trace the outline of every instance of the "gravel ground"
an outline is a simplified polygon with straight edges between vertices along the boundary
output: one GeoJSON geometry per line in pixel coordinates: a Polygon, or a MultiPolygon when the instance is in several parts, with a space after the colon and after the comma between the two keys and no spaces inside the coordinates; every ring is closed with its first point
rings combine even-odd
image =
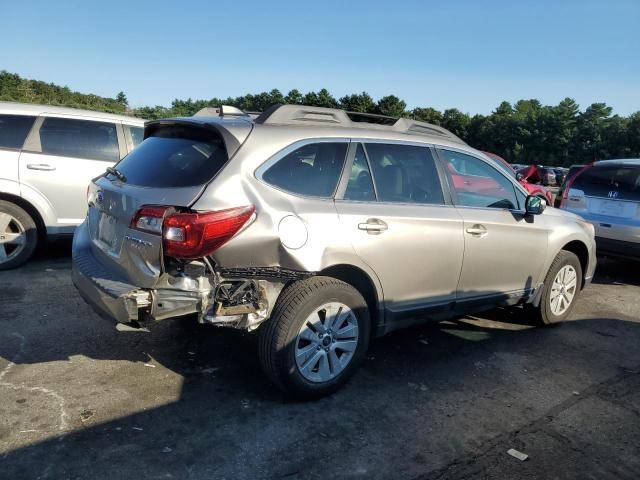
{"type": "Polygon", "coordinates": [[[254,336],[234,331],[203,327],[182,319],[162,321],[147,332],[121,332],[95,315],[77,294],[70,280],[69,242],[58,243],[22,269],[0,273],[0,478],[102,479],[137,478],[219,479],[304,478],[598,478],[638,478],[640,467],[640,289],[639,264],[601,259],[594,284],[584,291],[570,321],[554,328],[536,328],[526,323],[516,310],[495,310],[479,316],[404,330],[374,341],[364,365],[343,391],[311,403],[291,403],[269,384],[258,367],[254,336]],[[525,462],[506,454],[511,447],[529,455],[525,462]]]}

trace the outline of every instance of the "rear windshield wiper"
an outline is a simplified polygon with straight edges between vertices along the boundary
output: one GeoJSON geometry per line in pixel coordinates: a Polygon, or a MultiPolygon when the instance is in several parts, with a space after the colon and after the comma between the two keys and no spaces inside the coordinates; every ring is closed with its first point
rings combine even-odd
{"type": "Polygon", "coordinates": [[[123,182],[126,182],[126,178],[124,174],[115,168],[113,167],[107,167],[105,172],[114,176],[123,182]]]}

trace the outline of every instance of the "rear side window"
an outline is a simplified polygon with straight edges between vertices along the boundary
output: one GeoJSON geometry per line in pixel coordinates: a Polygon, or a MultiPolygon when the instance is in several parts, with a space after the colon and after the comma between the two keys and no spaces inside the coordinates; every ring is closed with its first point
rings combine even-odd
{"type": "Polygon", "coordinates": [[[137,147],[117,165],[117,169],[126,177],[126,183],[139,186],[161,188],[198,186],[206,183],[218,173],[228,161],[228,157],[225,145],[221,137],[216,133],[193,128],[179,127],[171,127],[158,130],[137,147]]]}
{"type": "Polygon", "coordinates": [[[372,179],[365,152],[363,147],[360,143],[357,148],[344,197],[345,200],[362,201],[376,201],[376,197],[372,179]]]}
{"type": "Polygon", "coordinates": [[[116,126],[112,123],[62,118],[46,117],[39,131],[42,154],[115,162],[119,160],[119,153],[116,126]]]}
{"type": "Polygon", "coordinates": [[[571,188],[582,190],[586,195],[591,196],[605,197],[614,199],[640,201],[640,166],[625,166],[621,165],[617,166],[596,166],[585,170],[575,178],[571,188]]]}
{"type": "Polygon", "coordinates": [[[141,127],[128,126],[133,144],[134,147],[136,147],[143,141],[144,137],[144,129],[141,127]]]}
{"type": "Polygon", "coordinates": [[[370,163],[379,201],[386,202],[440,204],[444,203],[443,193],[433,157],[428,147],[394,144],[370,143],[365,145],[367,155],[370,163]]]}
{"type": "Polygon", "coordinates": [[[13,115],[0,115],[0,148],[21,149],[28,134],[36,117],[31,116],[13,115]]]}
{"type": "Polygon", "coordinates": [[[344,164],[348,144],[344,142],[338,143],[323,142],[304,145],[280,159],[262,174],[262,180],[276,187],[291,193],[308,196],[328,198],[333,196],[344,164]]]}

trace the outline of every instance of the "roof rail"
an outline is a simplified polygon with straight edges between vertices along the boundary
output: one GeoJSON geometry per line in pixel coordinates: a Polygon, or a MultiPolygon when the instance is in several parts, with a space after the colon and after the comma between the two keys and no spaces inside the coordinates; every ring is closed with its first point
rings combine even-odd
{"type": "Polygon", "coordinates": [[[394,131],[399,133],[442,137],[457,143],[466,143],[449,131],[439,126],[407,118],[398,118],[375,114],[345,111],[340,109],[299,105],[287,105],[277,104],[266,110],[254,120],[256,124],[273,125],[303,125],[326,126],[336,126],[356,128],[363,128],[394,131]]]}
{"type": "Polygon", "coordinates": [[[232,116],[251,117],[253,118],[258,115],[258,112],[246,112],[236,107],[232,106],[224,105],[219,106],[221,107],[205,107],[198,111],[192,116],[218,116],[222,117],[227,116],[232,116]]]}

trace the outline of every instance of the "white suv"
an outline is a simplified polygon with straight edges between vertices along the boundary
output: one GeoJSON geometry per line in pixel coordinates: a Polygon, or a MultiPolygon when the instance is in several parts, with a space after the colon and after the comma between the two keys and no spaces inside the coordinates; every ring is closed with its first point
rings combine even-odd
{"type": "Polygon", "coordinates": [[[144,120],[124,116],[60,107],[0,102],[0,270],[14,268],[26,262],[33,253],[39,240],[51,236],[70,234],[85,219],[87,187],[91,179],[99,175],[130,152],[143,138],[144,120]]]}

